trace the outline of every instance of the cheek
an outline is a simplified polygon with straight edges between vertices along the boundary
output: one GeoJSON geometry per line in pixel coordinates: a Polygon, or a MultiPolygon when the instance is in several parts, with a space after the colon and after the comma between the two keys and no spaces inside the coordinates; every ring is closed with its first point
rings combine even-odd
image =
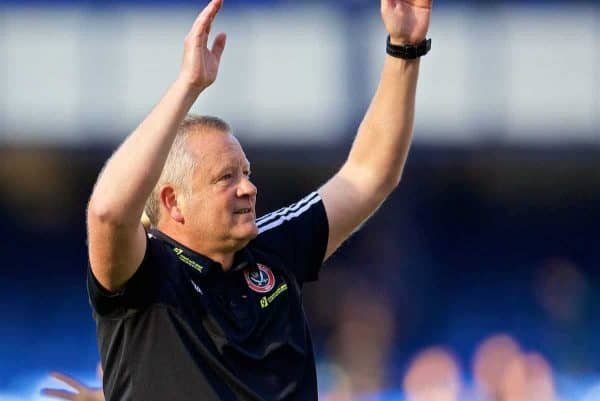
{"type": "Polygon", "coordinates": [[[210,208],[215,216],[220,216],[216,219],[223,221],[229,221],[233,218],[232,213],[234,209],[235,199],[235,192],[230,190],[225,191],[221,191],[215,194],[210,200],[210,208]]]}
{"type": "Polygon", "coordinates": [[[216,188],[216,189],[197,197],[190,203],[189,212],[192,219],[200,225],[213,227],[218,226],[229,225],[233,219],[232,211],[235,205],[235,190],[224,190],[216,188]]]}
{"type": "Polygon", "coordinates": [[[195,193],[192,198],[188,200],[187,205],[186,211],[188,219],[192,221],[197,224],[205,225],[209,220],[211,216],[211,195],[204,193],[195,193]]]}

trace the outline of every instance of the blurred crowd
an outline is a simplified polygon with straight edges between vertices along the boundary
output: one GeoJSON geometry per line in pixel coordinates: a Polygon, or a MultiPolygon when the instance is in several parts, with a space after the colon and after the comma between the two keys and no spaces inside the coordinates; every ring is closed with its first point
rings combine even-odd
{"type": "MultiPolygon", "coordinates": [[[[376,357],[371,356],[361,363],[362,354],[348,358],[348,354],[355,353],[349,349],[337,356],[339,364],[334,366],[336,379],[332,387],[325,392],[322,400],[329,401],[515,401],[559,401],[552,369],[546,358],[538,352],[522,349],[514,339],[505,334],[495,334],[483,340],[477,347],[470,368],[473,383],[467,384],[458,359],[451,350],[443,347],[430,347],[416,354],[396,386],[385,385],[382,364],[377,365],[376,357]]],[[[372,343],[369,349],[376,350],[375,355],[382,356],[386,352],[376,343],[372,343]]],[[[372,326],[373,322],[363,321],[364,327],[372,326]]]]}
{"type": "MultiPolygon", "coordinates": [[[[398,289],[386,290],[395,273],[388,271],[388,280],[377,284],[338,270],[325,278],[324,292],[331,291],[336,299],[323,303],[323,296],[316,295],[322,307],[309,306],[309,311],[319,309],[314,318],[317,331],[324,319],[331,319],[330,333],[319,369],[322,399],[326,401],[595,401],[600,400],[592,353],[586,353],[590,341],[586,332],[586,321],[593,291],[590,279],[571,261],[564,259],[549,259],[532,274],[529,291],[540,312],[520,321],[527,331],[541,333],[539,337],[528,338],[522,343],[515,334],[508,334],[513,327],[509,309],[497,315],[490,311],[490,318],[509,332],[488,333],[472,343],[471,350],[456,350],[447,345],[421,347],[416,353],[412,352],[405,364],[398,352],[398,339],[405,337],[402,332],[410,329],[410,322],[398,318],[398,289]],[[543,328],[539,331],[530,329],[531,321],[543,328]],[[557,346],[547,354],[548,344],[557,346]]],[[[491,294],[478,300],[473,298],[473,308],[478,301],[482,305],[507,294],[491,294]]],[[[457,337],[468,337],[469,327],[464,327],[465,333],[458,333],[457,337]]],[[[527,300],[522,299],[523,308],[527,309],[527,300]]],[[[439,337],[448,340],[448,332],[439,337]]],[[[414,308],[420,310],[415,299],[414,308]]]]}

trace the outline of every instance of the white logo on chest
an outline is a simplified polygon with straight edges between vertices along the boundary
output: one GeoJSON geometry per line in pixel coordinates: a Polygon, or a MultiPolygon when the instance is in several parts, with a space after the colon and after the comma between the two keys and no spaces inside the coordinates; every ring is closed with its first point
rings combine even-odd
{"type": "Polygon", "coordinates": [[[193,286],[196,291],[197,292],[202,295],[203,295],[203,292],[201,288],[192,280],[189,281],[191,282],[193,286]]]}

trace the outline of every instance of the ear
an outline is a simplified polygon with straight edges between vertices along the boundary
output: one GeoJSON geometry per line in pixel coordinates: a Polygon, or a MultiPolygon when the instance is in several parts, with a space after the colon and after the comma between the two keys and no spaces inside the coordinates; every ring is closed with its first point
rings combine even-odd
{"type": "Polygon", "coordinates": [[[173,220],[178,223],[184,224],[185,220],[181,208],[181,206],[178,202],[177,192],[171,185],[166,185],[161,188],[160,193],[160,198],[161,206],[165,215],[167,215],[173,220]]]}

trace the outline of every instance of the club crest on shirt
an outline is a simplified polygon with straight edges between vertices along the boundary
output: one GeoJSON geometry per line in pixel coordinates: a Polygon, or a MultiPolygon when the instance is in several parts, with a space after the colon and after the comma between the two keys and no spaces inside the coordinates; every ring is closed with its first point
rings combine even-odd
{"type": "Polygon", "coordinates": [[[266,266],[261,264],[257,264],[258,269],[248,269],[244,271],[244,275],[249,288],[256,292],[260,293],[264,293],[268,292],[272,290],[275,284],[275,278],[273,273],[270,268],[266,266]]]}

